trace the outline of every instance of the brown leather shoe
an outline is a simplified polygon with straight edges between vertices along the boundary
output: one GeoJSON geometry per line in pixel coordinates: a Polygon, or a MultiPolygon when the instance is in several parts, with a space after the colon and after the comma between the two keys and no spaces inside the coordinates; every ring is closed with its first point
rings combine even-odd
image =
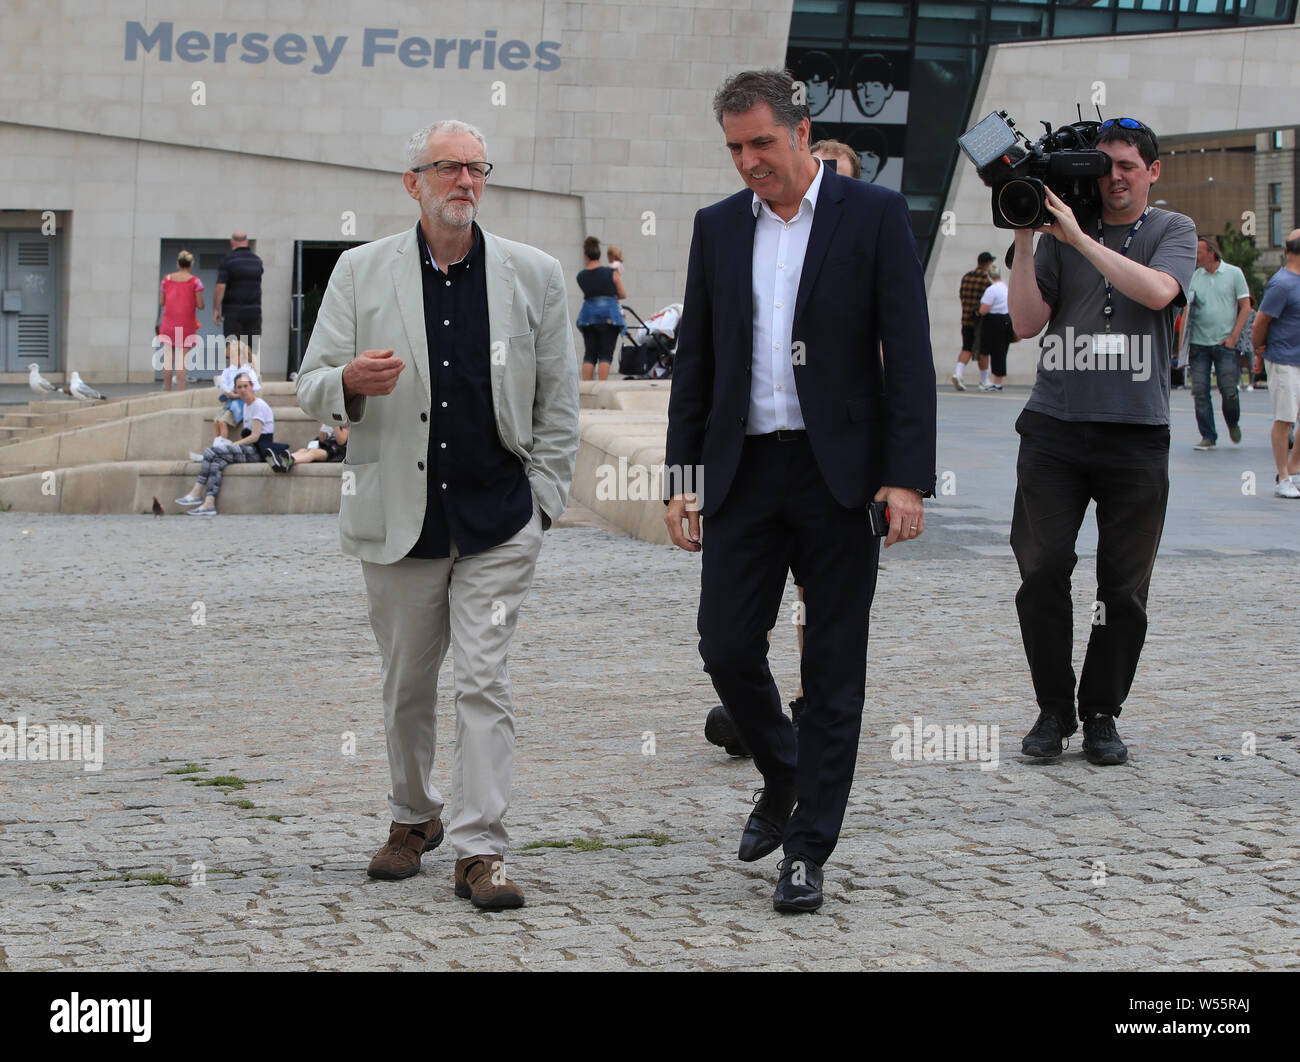
{"type": "Polygon", "coordinates": [[[387,842],[370,862],[367,872],[370,877],[383,880],[400,880],[419,873],[421,853],[435,849],[444,839],[444,830],[440,820],[436,819],[422,824],[403,824],[392,822],[387,842]]]}
{"type": "Polygon", "coordinates": [[[524,903],[523,890],[505,877],[503,857],[493,854],[466,857],[457,861],[455,868],[455,893],[457,897],[470,899],[473,904],[481,909],[494,910],[523,907],[524,903]]]}

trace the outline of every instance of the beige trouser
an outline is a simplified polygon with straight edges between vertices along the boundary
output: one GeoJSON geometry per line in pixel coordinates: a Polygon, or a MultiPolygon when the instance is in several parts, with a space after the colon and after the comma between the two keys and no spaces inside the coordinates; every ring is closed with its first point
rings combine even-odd
{"type": "Polygon", "coordinates": [[[470,556],[459,556],[453,543],[450,559],[404,559],[392,564],[362,563],[372,627],[381,652],[384,713],[392,787],[388,800],[393,822],[421,823],[441,816],[445,801],[431,781],[436,747],[437,679],[449,642],[453,652],[456,718],[452,776],[453,812],[448,834],[457,858],[506,852],[508,838],[503,823],[510,801],[515,732],[506,658],[520,608],[530,586],[542,539],[541,521],[537,509],[524,528],[501,545],[470,556]]]}

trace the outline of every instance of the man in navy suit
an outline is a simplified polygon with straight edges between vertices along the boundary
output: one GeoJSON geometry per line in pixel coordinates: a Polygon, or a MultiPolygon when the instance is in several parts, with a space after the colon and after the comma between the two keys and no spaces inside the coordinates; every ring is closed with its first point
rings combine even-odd
{"type": "Polygon", "coordinates": [[[785,846],[773,903],[778,911],[813,911],[822,904],[822,867],[836,845],[852,782],[864,699],[869,616],[880,546],[870,529],[867,508],[872,499],[887,502],[890,519],[886,547],[924,532],[923,497],[932,495],[935,476],[935,386],[924,285],[903,196],[838,174],[809,153],[810,117],[788,73],[767,69],[734,75],[715,94],[714,110],[746,190],[696,213],[669,410],[666,521],[673,543],[690,552],[703,550],[698,630],[704,666],[764,780],[742,837],[738,858],[750,862],[785,846]],[[796,737],[767,664],[767,634],[776,620],[789,571],[805,589],[807,635],[801,670],[806,703],[796,737]]]}

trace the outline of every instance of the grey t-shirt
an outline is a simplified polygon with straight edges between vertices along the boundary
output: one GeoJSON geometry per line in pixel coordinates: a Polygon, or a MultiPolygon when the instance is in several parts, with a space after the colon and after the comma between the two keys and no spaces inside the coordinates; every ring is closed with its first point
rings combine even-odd
{"type": "MultiPolygon", "coordinates": [[[[1173,325],[1177,310],[1184,302],[1195,265],[1197,234],[1191,218],[1153,207],[1135,236],[1126,256],[1136,262],[1171,275],[1180,285],[1180,294],[1168,307],[1154,312],[1112,287],[1111,333],[1124,336],[1122,352],[1114,338],[1094,345],[1093,336],[1105,334],[1105,279],[1078,251],[1046,234],[1040,238],[1035,254],[1036,279],[1041,293],[1052,312],[1040,345],[1037,379],[1025,408],[1068,421],[1099,421],[1161,425],[1169,424],[1169,391],[1173,325]]],[[[1118,252],[1133,226],[1129,224],[1104,226],[1104,245],[1118,252]]]]}

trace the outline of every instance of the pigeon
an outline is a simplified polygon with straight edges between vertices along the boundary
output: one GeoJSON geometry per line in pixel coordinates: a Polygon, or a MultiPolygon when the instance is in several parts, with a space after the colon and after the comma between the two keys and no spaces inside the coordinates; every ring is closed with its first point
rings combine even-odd
{"type": "Polygon", "coordinates": [[[43,395],[60,392],[60,388],[41,375],[37,363],[30,363],[29,368],[29,385],[33,391],[43,395]]]}
{"type": "Polygon", "coordinates": [[[89,400],[105,400],[106,396],[87,385],[80,377],[78,372],[73,371],[70,376],[70,381],[68,389],[68,393],[74,397],[89,400]]]}
{"type": "Polygon", "coordinates": [[[153,497],[152,510],[155,518],[160,517],[164,515],[164,509],[156,496],[153,497]]]}

